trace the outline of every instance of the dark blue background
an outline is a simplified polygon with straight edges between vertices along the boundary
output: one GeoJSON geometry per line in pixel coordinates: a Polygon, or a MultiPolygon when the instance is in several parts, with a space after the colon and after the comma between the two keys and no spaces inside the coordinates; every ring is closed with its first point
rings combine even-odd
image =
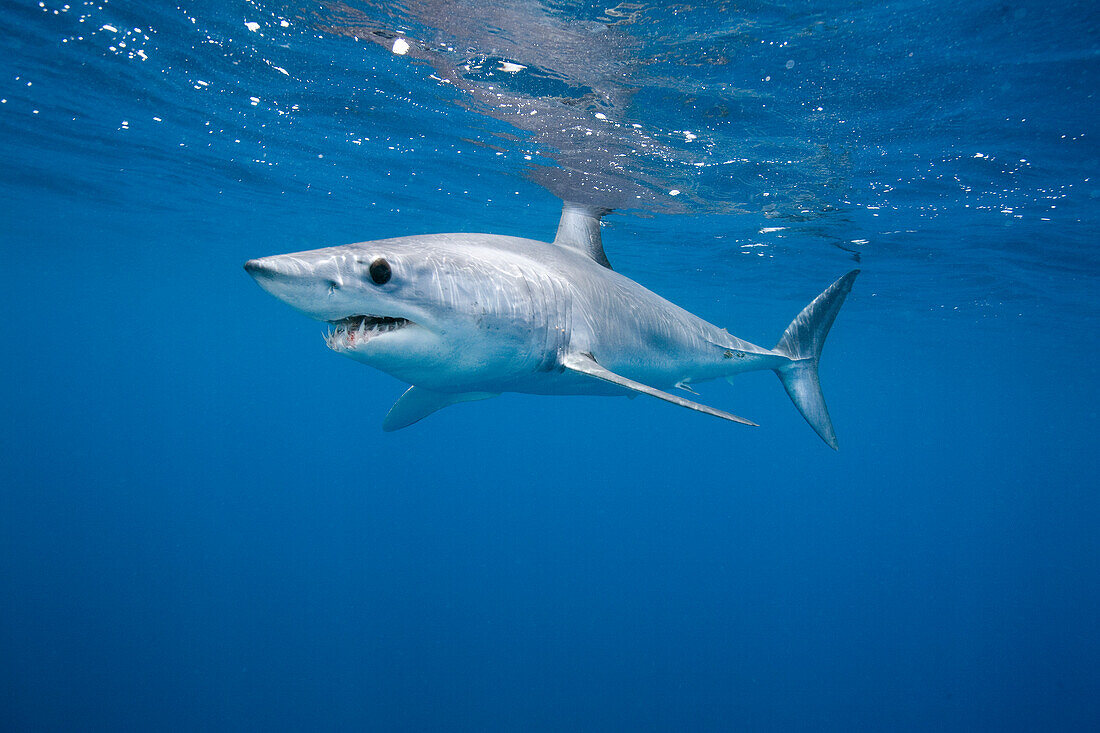
{"type": "MultiPolygon", "coordinates": [[[[383,435],[378,423],[404,385],[323,349],[317,326],[263,294],[239,267],[247,257],[419,231],[472,230],[550,238],[560,202],[478,147],[459,157],[365,149],[362,170],[314,167],[312,152],[254,179],[246,166],[217,171],[222,148],[178,152],[173,134],[201,139],[201,125],[120,134],[104,121],[139,110],[186,117],[187,104],[84,86],[68,72],[103,60],[54,57],[24,41],[46,32],[37,10],[6,7],[21,68],[5,77],[0,295],[0,723],[8,729],[751,730],[1088,730],[1100,725],[1100,629],[1096,294],[1097,183],[1080,184],[1052,223],[975,214],[946,203],[929,219],[919,209],[941,193],[909,189],[913,206],[871,223],[866,210],[847,213],[856,231],[918,227],[901,245],[883,234],[863,253],[863,272],[828,341],[821,375],[842,448],[830,452],[803,422],[769,373],[703,387],[703,400],[759,421],[757,430],[723,423],[651,400],[507,396],[444,411],[405,431],[383,435]],[[12,77],[28,73],[45,87],[39,116],[15,106],[35,103],[12,77]],[[430,179],[391,187],[382,170],[410,165],[430,179]],[[458,199],[436,196],[440,186],[468,192],[458,199]]],[[[742,337],[769,346],[808,299],[853,265],[850,255],[796,229],[765,258],[733,256],[768,220],[754,216],[613,216],[603,238],[617,269],[742,337]]],[[[1095,168],[1094,145],[1068,154],[1057,136],[1035,140],[1023,155],[1039,162],[1007,194],[1056,189],[1078,173],[1053,163],[1068,158],[1095,168]]],[[[378,57],[377,84],[421,84],[426,73],[378,57]]],[[[324,147],[321,116],[279,133],[324,147]]],[[[448,107],[443,140],[457,139],[469,114],[448,107]]],[[[1065,128],[1093,133],[1087,98],[1065,128]]],[[[856,166],[850,190],[873,189],[878,178],[856,166]]],[[[437,112],[415,112],[425,133],[439,124],[437,112]]],[[[968,154],[950,162],[952,175],[967,176],[968,154]]],[[[989,151],[1002,144],[996,131],[977,135],[989,151]]],[[[924,155],[937,143],[912,143],[924,155]]]]}

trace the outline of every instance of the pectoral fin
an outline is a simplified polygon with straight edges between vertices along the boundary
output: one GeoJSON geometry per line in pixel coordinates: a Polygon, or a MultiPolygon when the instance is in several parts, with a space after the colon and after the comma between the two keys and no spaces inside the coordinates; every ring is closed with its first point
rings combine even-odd
{"type": "Polygon", "coordinates": [[[564,356],[562,362],[566,368],[634,391],[652,396],[680,406],[746,425],[757,426],[757,424],[744,418],[667,393],[609,371],[598,363],[591,354],[571,353],[564,356]]]}
{"type": "Polygon", "coordinates": [[[455,403],[487,399],[498,395],[484,392],[445,393],[412,386],[398,399],[384,419],[382,429],[387,432],[395,431],[413,424],[434,412],[455,403]]]}

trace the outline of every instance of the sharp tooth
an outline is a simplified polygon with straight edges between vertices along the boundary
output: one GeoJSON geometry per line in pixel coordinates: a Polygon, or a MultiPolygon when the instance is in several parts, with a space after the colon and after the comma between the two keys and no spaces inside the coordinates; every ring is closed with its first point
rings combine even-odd
{"type": "Polygon", "coordinates": [[[365,319],[360,321],[357,331],[358,336],[361,337],[365,334],[366,330],[366,323],[365,319]]]}

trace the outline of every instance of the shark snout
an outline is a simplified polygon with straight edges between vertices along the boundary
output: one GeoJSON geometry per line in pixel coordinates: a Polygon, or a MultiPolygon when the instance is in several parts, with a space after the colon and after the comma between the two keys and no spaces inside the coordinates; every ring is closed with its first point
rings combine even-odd
{"type": "Polygon", "coordinates": [[[296,274],[296,269],[291,261],[282,257],[275,256],[248,260],[244,265],[244,269],[255,279],[266,278],[272,279],[281,276],[291,276],[296,274]]]}
{"type": "Polygon", "coordinates": [[[307,252],[288,255],[277,255],[248,260],[244,265],[244,269],[255,278],[310,280],[319,279],[340,281],[340,260],[330,256],[310,256],[314,254],[307,252]]]}
{"type": "Polygon", "coordinates": [[[314,262],[290,255],[277,255],[248,260],[244,265],[244,269],[265,289],[275,286],[292,287],[308,286],[323,281],[327,285],[339,280],[337,269],[331,261],[314,262]]]}
{"type": "Polygon", "coordinates": [[[263,290],[295,308],[321,320],[330,320],[347,316],[356,310],[353,304],[349,303],[347,294],[342,292],[346,281],[340,270],[340,260],[329,255],[318,256],[308,252],[289,255],[277,255],[248,260],[243,267],[263,290]]]}

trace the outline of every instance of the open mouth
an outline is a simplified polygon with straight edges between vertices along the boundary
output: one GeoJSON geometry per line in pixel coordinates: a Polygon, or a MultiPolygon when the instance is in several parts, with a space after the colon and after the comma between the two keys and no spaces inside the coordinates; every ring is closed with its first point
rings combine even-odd
{"type": "Polygon", "coordinates": [[[323,337],[328,347],[335,350],[350,349],[382,334],[398,330],[413,324],[413,322],[404,318],[369,315],[354,315],[341,319],[328,322],[335,328],[330,328],[323,337]]]}

